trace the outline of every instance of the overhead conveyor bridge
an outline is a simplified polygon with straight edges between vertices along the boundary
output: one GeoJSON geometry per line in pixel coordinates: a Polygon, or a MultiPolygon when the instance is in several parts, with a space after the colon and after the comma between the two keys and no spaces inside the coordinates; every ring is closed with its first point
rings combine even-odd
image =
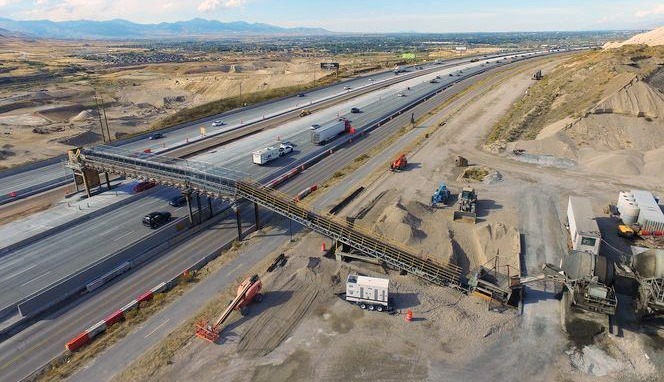
{"type": "Polygon", "coordinates": [[[315,213],[311,208],[278,191],[254,182],[245,174],[204,163],[163,157],[152,154],[136,153],[109,146],[96,146],[91,148],[71,150],[69,154],[69,166],[78,170],[92,168],[98,171],[117,173],[128,177],[149,180],[160,184],[185,190],[194,190],[211,196],[236,200],[246,199],[297,222],[313,230],[378,259],[391,266],[415,275],[437,285],[457,287],[460,281],[461,268],[453,264],[440,264],[432,260],[421,258],[411,249],[373,232],[348,223],[332,215],[323,215],[315,213]]]}

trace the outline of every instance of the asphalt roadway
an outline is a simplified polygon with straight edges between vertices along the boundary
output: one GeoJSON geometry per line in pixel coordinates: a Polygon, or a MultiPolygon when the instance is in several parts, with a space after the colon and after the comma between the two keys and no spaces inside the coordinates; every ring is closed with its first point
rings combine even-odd
{"type": "MultiPolygon", "coordinates": [[[[186,213],[184,207],[177,211],[168,206],[168,200],[177,194],[177,190],[161,190],[118,209],[34,242],[0,258],[0,309],[12,305],[38,291],[130,244],[147,237],[154,231],[142,226],[141,218],[149,212],[163,210],[172,212],[174,217],[184,217],[186,213]]],[[[311,144],[309,126],[312,122],[323,123],[336,118],[333,110],[315,113],[309,118],[302,118],[273,129],[255,135],[193,158],[231,169],[247,173],[255,179],[261,180],[297,166],[334,145],[334,141],[322,146],[311,144]],[[295,151],[287,156],[274,160],[263,166],[255,165],[251,162],[251,152],[274,142],[275,135],[284,137],[295,143],[295,151]]],[[[338,107],[350,109],[349,105],[359,105],[362,111],[358,114],[345,114],[359,133],[366,127],[424,95],[458,80],[457,69],[441,69],[437,83],[429,83],[437,74],[433,73],[404,82],[361,97],[357,100],[346,101],[338,107]],[[404,97],[396,96],[403,91],[404,97]]],[[[463,75],[470,75],[485,69],[478,62],[473,64],[462,64],[458,70],[463,71],[463,75]]],[[[376,134],[385,134],[386,129],[377,129],[376,134]]],[[[449,88],[446,94],[455,91],[449,88]]],[[[401,117],[410,118],[410,113],[401,117]]]]}
{"type": "MultiPolygon", "coordinates": [[[[259,104],[190,122],[184,123],[168,129],[164,138],[156,140],[149,140],[150,134],[146,134],[137,140],[128,140],[124,143],[120,142],[117,144],[128,150],[141,151],[148,149],[156,150],[162,147],[184,142],[200,136],[200,128],[205,127],[207,135],[230,129],[248,121],[263,118],[293,108],[304,108],[313,103],[327,98],[345,94],[381,81],[396,77],[392,71],[387,71],[350,79],[336,84],[301,93],[304,97],[292,96],[259,104]],[[220,120],[225,124],[217,127],[212,126],[212,121],[220,120]],[[347,85],[351,90],[344,90],[347,85]]],[[[0,199],[5,198],[11,191],[21,193],[27,190],[43,187],[50,183],[60,180],[66,180],[71,173],[66,171],[61,161],[9,175],[0,174],[0,199]]],[[[451,64],[468,62],[469,58],[446,60],[443,64],[451,64]]],[[[435,66],[433,63],[422,64],[423,70],[435,66]]],[[[412,67],[407,67],[409,72],[418,71],[412,67]]]]}
{"type": "MultiPolygon", "coordinates": [[[[131,300],[141,292],[180,273],[190,265],[217,249],[225,242],[234,238],[236,234],[236,229],[233,219],[228,219],[200,233],[195,237],[173,248],[146,265],[103,287],[99,291],[86,296],[64,308],[47,316],[0,344],[0,380],[21,380],[62,352],[65,342],[92,324],[102,319],[131,300]]],[[[282,189],[292,195],[305,186],[323,181],[334,172],[386,137],[406,124],[410,118],[410,114],[405,114],[372,132],[360,140],[350,145],[318,163],[290,182],[282,189]]],[[[420,105],[414,109],[416,118],[444,100],[491,74],[485,73],[469,79],[443,92],[431,100],[420,105]]],[[[243,258],[238,268],[225,274],[229,283],[242,273],[239,269],[259,260],[260,256],[256,259],[243,258]]],[[[323,195],[319,205],[325,207],[340,196],[345,191],[335,186],[335,191],[338,195],[331,196],[323,195]]],[[[170,325],[164,325],[163,329],[155,328],[156,332],[167,329],[170,325]]],[[[347,189],[352,189],[352,181],[348,183],[347,189]]],[[[141,342],[151,342],[146,337],[141,342]]],[[[389,152],[382,160],[391,155],[389,152]]]]}

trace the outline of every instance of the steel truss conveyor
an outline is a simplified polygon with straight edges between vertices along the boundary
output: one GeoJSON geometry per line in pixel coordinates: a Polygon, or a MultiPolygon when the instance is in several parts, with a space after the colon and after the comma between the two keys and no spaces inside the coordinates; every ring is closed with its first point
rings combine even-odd
{"type": "Polygon", "coordinates": [[[129,177],[144,179],[180,189],[190,189],[216,197],[238,200],[245,199],[256,203],[274,212],[289,218],[315,231],[354,248],[391,266],[415,275],[437,285],[459,287],[461,268],[453,264],[440,264],[432,260],[420,258],[414,251],[376,233],[348,223],[331,215],[319,215],[310,208],[286,195],[250,180],[245,174],[199,162],[161,157],[154,155],[139,154],[109,146],[97,146],[89,149],[79,149],[70,151],[68,166],[76,169],[93,168],[97,170],[122,174],[129,177]]]}

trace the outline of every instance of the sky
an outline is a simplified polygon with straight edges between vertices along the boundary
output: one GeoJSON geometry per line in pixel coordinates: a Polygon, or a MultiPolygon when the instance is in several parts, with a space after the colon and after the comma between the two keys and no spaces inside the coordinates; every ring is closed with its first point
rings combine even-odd
{"type": "Polygon", "coordinates": [[[155,23],[187,20],[198,17],[226,22],[231,21],[261,22],[284,27],[319,27],[338,32],[373,32],[377,33],[409,31],[438,33],[451,32],[547,31],[556,30],[647,29],[664,26],[664,1],[637,0],[625,1],[597,0],[461,0],[337,0],[331,1],[309,0],[0,0],[0,16],[18,20],[50,19],[54,21],[77,20],[107,20],[120,18],[139,23],[155,23]]]}

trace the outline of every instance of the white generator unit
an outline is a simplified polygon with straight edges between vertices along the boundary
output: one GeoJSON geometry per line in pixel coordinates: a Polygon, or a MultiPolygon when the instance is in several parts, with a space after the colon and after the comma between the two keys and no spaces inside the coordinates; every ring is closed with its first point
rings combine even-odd
{"type": "Polygon", "coordinates": [[[592,205],[588,199],[582,197],[570,196],[568,205],[567,214],[573,250],[587,252],[597,256],[599,252],[601,240],[601,234],[599,228],[592,210],[592,205]]]}
{"type": "Polygon", "coordinates": [[[363,309],[382,311],[387,311],[391,309],[389,302],[389,279],[380,278],[356,275],[348,275],[346,286],[346,301],[354,303],[358,305],[363,309]]]}

